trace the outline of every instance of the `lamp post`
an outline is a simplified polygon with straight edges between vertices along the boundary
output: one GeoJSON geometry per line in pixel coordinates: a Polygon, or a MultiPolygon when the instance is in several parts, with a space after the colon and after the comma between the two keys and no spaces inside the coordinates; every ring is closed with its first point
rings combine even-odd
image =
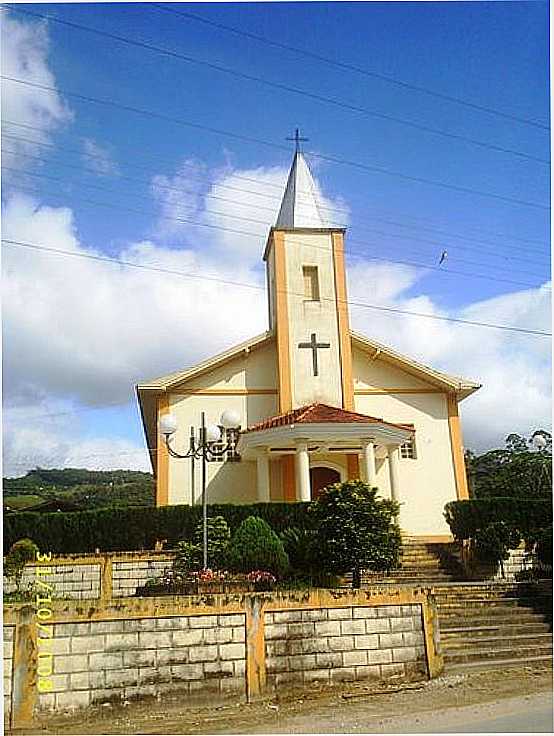
{"type": "Polygon", "coordinates": [[[240,427],[240,417],[236,411],[226,410],[221,415],[219,425],[205,425],[205,413],[201,411],[201,422],[197,440],[192,426],[189,441],[189,450],[185,453],[179,453],[170,445],[170,439],[178,429],[178,422],[175,416],[171,413],[161,416],[159,424],[159,430],[164,439],[169,455],[177,459],[190,459],[192,463],[192,479],[194,479],[194,464],[196,459],[201,459],[201,473],[203,536],[203,569],[207,569],[208,561],[207,502],[206,482],[207,478],[207,462],[222,457],[230,451],[234,451],[236,444],[236,433],[240,427]],[[224,444],[220,444],[225,434],[228,441],[224,444]]]}

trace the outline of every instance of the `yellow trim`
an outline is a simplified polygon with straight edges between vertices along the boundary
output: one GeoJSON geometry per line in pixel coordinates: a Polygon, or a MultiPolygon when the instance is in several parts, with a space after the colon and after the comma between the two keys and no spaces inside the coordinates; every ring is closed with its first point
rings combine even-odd
{"type": "Polygon", "coordinates": [[[180,395],[199,395],[222,396],[237,396],[260,395],[278,395],[278,388],[262,388],[258,389],[254,388],[223,388],[219,389],[205,388],[193,388],[174,392],[180,395]]]}
{"type": "MultiPolygon", "coordinates": [[[[158,435],[158,427],[156,425],[157,441],[156,486],[156,506],[167,506],[169,503],[169,455],[165,444],[158,435]]],[[[162,395],[158,397],[157,425],[162,416],[169,413],[169,395],[162,395]]]]}
{"type": "Polygon", "coordinates": [[[447,394],[448,420],[451,445],[452,457],[455,475],[457,496],[458,500],[465,500],[469,498],[467,479],[464,456],[460,421],[458,411],[458,402],[455,394],[447,394]]]}
{"type": "Polygon", "coordinates": [[[382,388],[376,388],[354,389],[354,395],[377,395],[400,394],[443,394],[446,392],[442,389],[420,388],[380,387],[382,388]]]}
{"type": "Polygon", "coordinates": [[[275,283],[275,316],[277,347],[278,374],[279,388],[279,413],[284,413],[292,409],[291,370],[290,361],[289,334],[288,314],[287,285],[285,257],[285,244],[283,232],[273,231],[275,283]]]}
{"type": "Polygon", "coordinates": [[[358,454],[346,454],[347,468],[347,474],[348,480],[360,479],[359,458],[358,454]]]}
{"type": "Polygon", "coordinates": [[[335,282],[335,292],[339,340],[339,356],[341,369],[342,397],[343,409],[354,411],[354,395],[352,361],[352,351],[349,321],[344,256],[344,249],[343,232],[332,232],[333,259],[335,282]]]}

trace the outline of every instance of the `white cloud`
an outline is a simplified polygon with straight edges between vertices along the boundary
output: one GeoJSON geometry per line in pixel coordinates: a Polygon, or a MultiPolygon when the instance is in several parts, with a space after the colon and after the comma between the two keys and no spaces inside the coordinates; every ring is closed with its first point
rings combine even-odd
{"type": "Polygon", "coordinates": [[[116,176],[119,172],[119,168],[108,149],[102,146],[96,141],[90,138],[85,138],[82,140],[83,154],[83,161],[87,168],[90,169],[100,176],[116,176]]]}
{"type": "Polygon", "coordinates": [[[79,418],[79,414],[73,414],[70,407],[63,402],[53,401],[47,401],[34,405],[25,405],[4,409],[3,453],[4,457],[3,477],[18,477],[35,467],[52,468],[74,467],[103,470],[118,469],[122,467],[131,467],[138,470],[151,471],[148,456],[143,447],[123,439],[101,437],[79,438],[79,430],[83,423],[79,418]]]}
{"type": "MultiPolygon", "coordinates": [[[[45,143],[49,141],[51,134],[61,125],[72,120],[72,112],[56,90],[56,80],[48,62],[49,46],[49,36],[46,22],[21,22],[11,17],[7,11],[2,10],[1,42],[1,63],[3,75],[54,88],[54,91],[42,90],[5,80],[2,86],[2,120],[11,121],[31,128],[9,126],[9,133],[19,137],[45,143]]],[[[28,166],[31,161],[20,154],[43,151],[43,147],[27,142],[8,139],[10,148],[17,153],[9,155],[10,165],[28,166]]]]}
{"type": "MultiPolygon", "coordinates": [[[[353,327],[433,367],[474,380],[482,384],[482,388],[461,404],[465,444],[473,449],[480,450],[502,445],[505,437],[511,432],[526,434],[539,427],[549,428],[551,424],[551,346],[548,338],[413,317],[401,316],[355,307],[351,310],[353,327]]],[[[408,296],[406,292],[415,290],[422,274],[417,270],[390,263],[375,265],[362,264],[350,268],[350,297],[353,301],[367,292],[371,283],[371,300],[362,297],[362,301],[384,306],[430,314],[545,331],[550,331],[551,295],[548,285],[511,293],[474,303],[454,312],[439,308],[428,295],[408,296]]]]}

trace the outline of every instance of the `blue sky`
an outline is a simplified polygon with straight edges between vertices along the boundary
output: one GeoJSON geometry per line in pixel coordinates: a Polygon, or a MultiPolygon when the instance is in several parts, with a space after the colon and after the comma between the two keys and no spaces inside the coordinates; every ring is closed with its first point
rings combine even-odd
{"type": "MultiPolygon", "coordinates": [[[[234,189],[223,189],[224,205],[207,198],[216,183],[247,189],[244,179],[261,176],[266,208],[250,197],[234,214],[270,222],[291,157],[288,150],[244,141],[72,97],[71,91],[281,145],[297,125],[310,139],[305,147],[323,193],[331,205],[348,211],[351,295],[455,317],[479,314],[482,319],[534,328],[544,314],[545,291],[534,291],[549,280],[549,165],[259,84],[62,25],[7,12],[14,31],[7,51],[13,75],[54,87],[47,105],[43,92],[27,89],[31,99],[19,99],[23,86],[4,82],[5,118],[35,126],[33,130],[5,124],[4,133],[49,143],[43,147],[3,138],[3,165],[41,177],[4,171],[4,208],[8,207],[11,238],[29,239],[29,219],[45,206],[43,227],[33,230],[34,240],[54,247],[66,235],[78,249],[128,259],[139,243],[149,243],[148,262],[187,263],[263,283],[261,255],[265,225],[254,225],[258,236],[243,250],[208,228],[171,226],[167,213],[207,221],[210,209],[224,209],[226,226],[253,231],[248,221],[233,219],[234,189]],[[540,205],[535,207],[404,179],[397,173],[540,205]],[[386,170],[394,174],[374,173],[309,157],[309,151],[386,170]],[[64,207],[71,212],[71,224],[57,224],[46,243],[48,216],[59,216],[64,207]],[[436,265],[444,249],[449,253],[443,272],[412,268],[397,262],[436,265]],[[167,200],[168,187],[184,186],[194,193],[184,201],[167,200]],[[25,35],[40,37],[39,51],[30,51],[25,35]],[[367,289],[366,275],[390,286],[367,289]],[[23,196],[34,198],[29,211],[16,198],[23,196]],[[103,170],[89,170],[102,156],[103,170]]],[[[172,7],[420,87],[543,124],[549,124],[548,47],[548,5],[540,2],[438,3],[184,3],[172,7]]],[[[134,452],[143,439],[131,388],[136,380],[179,368],[243,336],[240,329],[211,327],[208,340],[178,300],[169,306],[163,297],[122,309],[95,263],[81,276],[92,291],[50,304],[33,293],[28,306],[59,320],[60,350],[67,349],[66,364],[50,356],[48,342],[33,356],[33,327],[15,304],[5,318],[7,365],[3,398],[16,423],[26,416],[76,410],[78,442],[93,448],[118,440],[134,452]],[[96,367],[89,351],[120,351],[140,340],[142,353],[133,347],[120,365],[96,367]],[[84,339],[93,309],[98,309],[111,340],[84,339]],[[165,331],[153,340],[147,320],[162,302],[165,331]],[[172,349],[180,309],[186,345],[172,349]],[[108,314],[102,314],[102,303],[116,305],[108,314]],[[71,359],[84,367],[71,375],[71,359]],[[64,325],[69,311],[74,333],[64,325]],[[28,367],[38,359],[44,370],[28,367]]],[[[346,70],[143,4],[20,5],[25,9],[147,43],[198,59],[441,131],[549,160],[549,136],[546,130],[346,70]]],[[[467,352],[489,342],[496,345],[482,365],[511,363],[529,392],[517,430],[526,431],[539,419],[535,407],[545,405],[545,339],[527,336],[497,344],[489,331],[462,333],[470,341],[456,362],[454,333],[435,335],[427,320],[420,341],[395,318],[353,309],[352,320],[368,333],[452,372],[472,371],[467,352]]],[[[6,248],[5,271],[18,295],[40,259],[44,282],[71,259],[28,253],[15,255],[6,248]]],[[[471,419],[466,444],[491,445],[514,425],[509,414],[487,434],[471,433],[502,401],[491,393],[471,419]]],[[[35,462],[69,462],[66,426],[40,429],[60,437],[61,450],[32,456],[35,462]]],[[[29,443],[11,434],[5,463],[33,463],[15,459],[29,443]]],[[[505,380],[496,372],[490,381],[505,380]]]]}

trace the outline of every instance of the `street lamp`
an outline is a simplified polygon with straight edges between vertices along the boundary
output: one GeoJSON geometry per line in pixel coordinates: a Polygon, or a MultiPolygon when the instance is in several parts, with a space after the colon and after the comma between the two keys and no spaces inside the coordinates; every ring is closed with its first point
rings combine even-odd
{"type": "Polygon", "coordinates": [[[201,411],[201,423],[197,439],[195,435],[194,427],[190,427],[189,450],[185,453],[179,453],[170,445],[170,439],[178,429],[178,422],[176,416],[170,413],[163,415],[159,422],[159,432],[164,438],[165,444],[169,454],[176,459],[191,459],[191,470],[192,494],[194,494],[194,468],[196,459],[201,459],[201,473],[203,533],[203,570],[208,568],[208,555],[207,544],[208,540],[207,521],[206,465],[208,461],[223,457],[228,452],[234,453],[238,432],[241,422],[239,414],[232,410],[225,410],[221,415],[219,425],[205,425],[205,413],[201,411]],[[225,435],[228,441],[223,445],[222,440],[225,435]]]}

